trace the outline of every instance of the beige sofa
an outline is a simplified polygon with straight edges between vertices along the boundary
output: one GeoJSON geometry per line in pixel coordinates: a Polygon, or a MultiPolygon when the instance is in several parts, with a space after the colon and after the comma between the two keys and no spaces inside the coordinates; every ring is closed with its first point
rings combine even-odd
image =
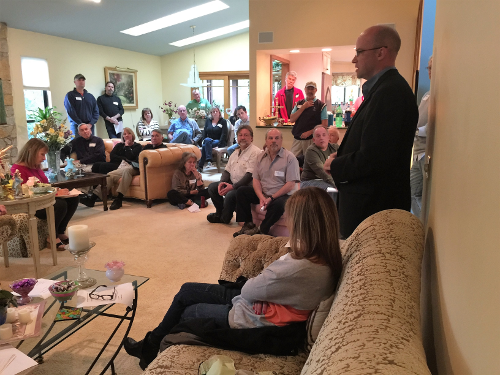
{"type": "MultiPolygon", "coordinates": [[[[179,144],[172,144],[168,143],[166,149],[149,150],[145,150],[140,153],[139,157],[140,175],[134,177],[131,185],[125,196],[145,200],[148,208],[151,208],[152,201],[156,199],[167,199],[167,193],[171,188],[172,177],[180,161],[183,152],[193,152],[198,159],[202,156],[199,148],[193,145],[179,144]]],[[[109,155],[114,146],[119,140],[104,139],[106,156],[106,160],[109,161],[109,155]]],[[[139,141],[140,144],[145,145],[151,142],[139,141]]],[[[117,186],[111,188],[115,196],[117,186]]]]}
{"type": "MultiPolygon", "coordinates": [[[[327,317],[310,352],[302,351],[298,356],[282,357],[267,355],[252,355],[202,346],[173,345],[162,352],[143,373],[148,375],[169,374],[198,374],[198,365],[215,354],[227,355],[234,360],[236,369],[256,371],[269,371],[282,375],[350,374],[354,375],[379,374],[408,374],[429,375],[422,343],[420,328],[420,273],[424,242],[424,234],[420,221],[413,215],[403,210],[387,210],[376,214],[365,220],[342,245],[343,263],[343,272],[333,304],[325,313],[327,317]]],[[[261,270],[288,250],[284,246],[288,238],[258,235],[250,237],[243,234],[232,241],[226,254],[220,279],[234,281],[240,275],[251,277],[257,275],[261,270]]],[[[316,311],[314,316],[319,316],[320,312],[316,311]]]]}

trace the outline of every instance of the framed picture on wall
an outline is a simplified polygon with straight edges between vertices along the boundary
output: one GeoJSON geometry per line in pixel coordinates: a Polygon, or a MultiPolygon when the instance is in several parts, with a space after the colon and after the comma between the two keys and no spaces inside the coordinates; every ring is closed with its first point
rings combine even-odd
{"type": "Polygon", "coordinates": [[[138,109],[137,80],[137,70],[128,69],[124,69],[116,67],[104,67],[105,77],[105,82],[111,81],[115,86],[115,95],[120,98],[124,109],[138,109]]]}

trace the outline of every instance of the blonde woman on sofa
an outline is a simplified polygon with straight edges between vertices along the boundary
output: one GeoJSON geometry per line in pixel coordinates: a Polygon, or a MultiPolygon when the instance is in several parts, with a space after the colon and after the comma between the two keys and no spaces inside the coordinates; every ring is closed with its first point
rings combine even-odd
{"type": "MultiPolygon", "coordinates": [[[[332,199],[325,191],[315,187],[310,187],[296,191],[286,203],[286,215],[290,232],[290,252],[268,266],[256,277],[248,280],[242,288],[227,288],[221,285],[194,283],[187,283],[182,286],[160,324],[152,331],[147,333],[144,339],[138,342],[130,338],[124,339],[124,346],[128,354],[140,358],[140,365],[144,370],[158,354],[161,341],[181,322],[183,328],[190,323],[197,324],[199,318],[213,320],[216,327],[216,331],[206,332],[208,340],[217,331],[221,337],[232,334],[239,340],[249,340],[245,347],[249,352],[260,353],[270,353],[263,348],[269,344],[258,335],[262,331],[274,329],[276,334],[280,330],[289,333],[293,323],[306,321],[313,310],[324,300],[332,295],[339,280],[342,268],[342,260],[339,244],[339,228],[336,208],[332,199]],[[257,330],[247,330],[252,328],[261,328],[257,330]]],[[[223,342],[225,348],[241,350],[242,342],[223,342]]],[[[286,345],[290,337],[278,336],[282,340],[273,345],[286,345]]],[[[179,332],[178,326],[173,332],[179,332]]],[[[189,332],[201,336],[198,332],[189,332]]],[[[303,331],[305,324],[300,326],[303,331]]]]}
{"type": "Polygon", "coordinates": [[[178,168],[174,173],[172,179],[171,190],[166,194],[170,204],[182,209],[197,203],[200,208],[203,208],[207,206],[206,199],[210,198],[208,192],[208,188],[204,188],[204,183],[201,175],[196,168],[196,164],[197,158],[195,154],[191,152],[183,152],[178,168]],[[204,200],[206,203],[202,204],[204,200]]]}

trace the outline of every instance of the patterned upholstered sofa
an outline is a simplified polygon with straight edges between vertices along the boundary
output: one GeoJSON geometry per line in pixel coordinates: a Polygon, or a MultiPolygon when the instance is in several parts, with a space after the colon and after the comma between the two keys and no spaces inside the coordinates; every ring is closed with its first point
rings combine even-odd
{"type": "MultiPolygon", "coordinates": [[[[202,346],[173,345],[162,352],[150,365],[144,374],[150,375],[165,374],[197,374],[199,364],[215,354],[227,355],[234,360],[236,369],[256,371],[269,371],[282,375],[351,374],[355,375],[380,374],[429,374],[421,339],[420,326],[420,273],[424,242],[424,233],[419,220],[409,212],[398,210],[386,210],[367,218],[342,245],[343,261],[343,272],[334,301],[317,339],[309,353],[305,351],[294,357],[278,357],[267,355],[252,355],[202,346]]],[[[260,235],[250,237],[243,234],[232,241],[226,254],[220,279],[234,281],[241,275],[248,277],[254,276],[273,261],[286,252],[287,238],[276,238],[260,235]]]]}

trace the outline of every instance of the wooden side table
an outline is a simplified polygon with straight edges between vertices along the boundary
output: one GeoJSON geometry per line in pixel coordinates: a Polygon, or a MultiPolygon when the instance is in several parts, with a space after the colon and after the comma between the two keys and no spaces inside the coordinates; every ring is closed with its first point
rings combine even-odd
{"type": "MultiPolygon", "coordinates": [[[[6,205],[7,213],[12,214],[24,213],[29,215],[29,227],[30,247],[32,255],[34,261],[35,273],[36,278],[39,278],[40,258],[37,223],[37,219],[35,216],[36,210],[45,209],[47,214],[47,223],[49,228],[49,232],[53,261],[53,265],[57,265],[57,257],[56,240],[55,225],[54,208],[56,191],[40,194],[34,194],[31,198],[11,199],[1,199],[0,204],[6,205]]],[[[8,249],[4,249],[4,257],[8,257],[8,249]]]]}

